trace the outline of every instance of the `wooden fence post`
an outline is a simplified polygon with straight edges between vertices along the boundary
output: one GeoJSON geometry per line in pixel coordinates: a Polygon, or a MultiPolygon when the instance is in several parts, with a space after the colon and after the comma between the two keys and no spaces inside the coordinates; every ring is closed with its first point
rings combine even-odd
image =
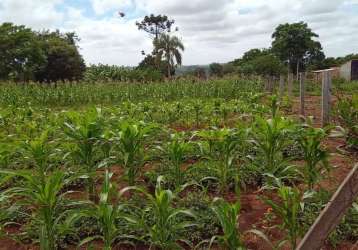
{"type": "Polygon", "coordinates": [[[326,239],[331,231],[339,224],[342,218],[346,212],[352,205],[358,195],[358,164],[356,164],[349,174],[345,179],[314,223],[309,230],[302,240],[296,250],[315,250],[320,249],[326,239]]]}
{"type": "Polygon", "coordinates": [[[270,76],[270,93],[273,94],[275,86],[275,77],[274,76],[270,76]]]}
{"type": "Polygon", "coordinates": [[[293,75],[292,73],[288,73],[288,96],[291,97],[292,97],[293,93],[293,75]]]}
{"type": "Polygon", "coordinates": [[[283,75],[280,75],[279,86],[279,96],[282,101],[284,94],[284,85],[285,81],[284,83],[285,80],[283,75]]]}
{"type": "Polygon", "coordinates": [[[330,95],[331,81],[332,81],[330,72],[329,71],[325,71],[321,74],[323,74],[322,79],[322,114],[321,118],[322,122],[322,127],[323,127],[329,124],[330,120],[330,99],[331,93],[330,95]]]}
{"type": "Polygon", "coordinates": [[[300,80],[299,78],[300,82],[300,115],[304,116],[305,114],[305,104],[304,106],[305,98],[305,87],[304,83],[305,79],[305,73],[301,73],[299,74],[300,76],[300,80]]]}
{"type": "Polygon", "coordinates": [[[270,76],[267,75],[264,77],[265,81],[265,92],[268,92],[269,91],[270,81],[270,76]]]}

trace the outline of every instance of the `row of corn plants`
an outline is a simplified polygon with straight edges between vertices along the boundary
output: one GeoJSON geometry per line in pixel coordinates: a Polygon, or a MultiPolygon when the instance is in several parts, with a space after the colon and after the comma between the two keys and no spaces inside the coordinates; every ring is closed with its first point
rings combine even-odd
{"type": "MultiPolygon", "coordinates": [[[[328,153],[323,146],[323,140],[329,136],[331,129],[314,128],[309,121],[303,123],[284,117],[275,96],[269,100],[261,95],[244,92],[232,94],[232,98],[224,99],[209,91],[210,100],[201,100],[205,93],[195,96],[196,100],[185,103],[177,101],[188,93],[176,93],[170,102],[151,100],[155,93],[145,102],[132,102],[128,99],[118,105],[69,108],[40,108],[35,105],[22,106],[21,89],[16,105],[12,103],[0,112],[0,237],[10,237],[27,244],[38,244],[41,249],[64,249],[76,246],[91,249],[110,249],[122,246],[129,248],[141,247],[155,249],[208,249],[216,247],[223,249],[247,249],[246,236],[252,234],[262,238],[268,246],[277,249],[288,247],[293,250],[311,222],[313,211],[312,202],[320,197],[325,190],[320,186],[322,179],[329,177],[328,153]],[[257,190],[259,199],[271,209],[267,215],[273,225],[279,227],[284,233],[281,239],[274,238],[263,228],[254,228],[244,231],[240,230],[239,220],[243,213],[240,197],[251,189],[257,190]],[[235,197],[234,202],[224,199],[229,193],[235,197]]],[[[343,225],[351,227],[345,233],[346,241],[357,236],[357,224],[349,220],[343,225]]],[[[354,206],[349,215],[356,219],[357,212],[354,206]]],[[[72,104],[79,105],[88,103],[74,99],[72,104]]],[[[38,86],[20,86],[27,91],[30,87],[37,91],[38,86]]],[[[166,89],[165,84],[162,90],[156,90],[162,95],[166,89]]]]}
{"type": "Polygon", "coordinates": [[[12,82],[0,82],[0,105],[18,105],[25,106],[29,104],[40,106],[64,106],[96,104],[113,104],[125,101],[133,102],[152,101],[178,101],[184,99],[199,98],[197,99],[214,98],[223,98],[227,100],[233,99],[244,96],[248,92],[258,92],[262,87],[262,82],[255,80],[250,81],[239,79],[227,80],[223,79],[213,80],[203,83],[193,83],[182,80],[178,80],[167,82],[157,82],[145,84],[120,82],[116,83],[94,83],[70,82],[51,84],[41,84],[35,83],[15,84],[12,82]]]}

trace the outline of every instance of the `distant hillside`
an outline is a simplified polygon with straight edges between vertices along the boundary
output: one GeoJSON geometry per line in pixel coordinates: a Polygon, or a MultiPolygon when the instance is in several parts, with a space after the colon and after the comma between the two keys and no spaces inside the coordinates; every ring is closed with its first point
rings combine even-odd
{"type": "Polygon", "coordinates": [[[179,66],[181,67],[176,68],[176,75],[178,75],[178,76],[182,75],[186,73],[195,71],[198,68],[204,68],[208,75],[209,69],[209,65],[186,65],[188,66],[182,65],[184,66],[179,66]]]}

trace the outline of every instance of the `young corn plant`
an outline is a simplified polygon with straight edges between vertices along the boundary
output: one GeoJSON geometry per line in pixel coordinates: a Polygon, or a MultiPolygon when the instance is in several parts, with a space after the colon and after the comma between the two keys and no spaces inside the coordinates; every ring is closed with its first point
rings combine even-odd
{"type": "Polygon", "coordinates": [[[284,159],[282,152],[290,143],[289,137],[293,130],[292,124],[286,119],[275,115],[273,118],[266,120],[259,117],[256,118],[256,123],[252,131],[252,138],[250,141],[254,147],[256,153],[250,156],[257,168],[263,175],[265,184],[269,187],[276,186],[280,183],[285,181],[289,181],[295,178],[297,174],[293,166],[288,163],[288,159],[284,159]]]}
{"type": "Polygon", "coordinates": [[[87,182],[87,188],[89,200],[95,201],[96,197],[95,182],[95,176],[97,168],[98,168],[96,156],[102,135],[103,131],[103,120],[101,114],[101,110],[99,109],[92,108],[82,115],[76,112],[72,112],[67,115],[68,122],[64,122],[64,131],[67,136],[74,142],[76,146],[75,150],[71,153],[74,157],[80,164],[88,177],[87,182]]]}
{"type": "Polygon", "coordinates": [[[193,108],[195,115],[195,123],[197,128],[199,128],[200,122],[200,118],[202,114],[202,110],[203,104],[201,103],[203,102],[197,101],[193,104],[193,108]]]}
{"type": "Polygon", "coordinates": [[[195,215],[189,210],[177,208],[174,205],[175,194],[169,190],[163,190],[162,186],[163,182],[163,176],[158,177],[154,195],[141,188],[130,187],[126,190],[134,189],[144,194],[147,198],[148,203],[141,216],[135,219],[131,217],[131,220],[136,227],[145,231],[144,239],[148,238],[150,242],[150,250],[154,247],[166,250],[177,249],[183,249],[179,243],[179,241],[191,247],[192,244],[180,234],[182,232],[189,227],[192,227],[196,225],[188,218],[195,219],[195,215]],[[146,219],[150,216],[150,220],[146,219]]]}
{"type": "Polygon", "coordinates": [[[227,105],[223,105],[222,107],[221,105],[220,112],[221,113],[223,122],[222,122],[225,127],[227,123],[229,117],[230,111],[229,107],[227,105]]]}
{"type": "Polygon", "coordinates": [[[207,155],[212,163],[209,167],[213,172],[215,176],[207,178],[213,178],[218,180],[220,192],[225,193],[228,189],[229,183],[237,176],[238,170],[235,164],[235,161],[238,155],[237,153],[239,141],[237,135],[234,131],[227,129],[217,129],[219,130],[200,131],[197,135],[204,139],[204,143],[199,144],[203,155],[207,155]]]}
{"type": "Polygon", "coordinates": [[[144,142],[145,138],[149,135],[149,133],[153,128],[153,126],[145,125],[141,123],[135,124],[131,124],[124,122],[120,124],[119,132],[117,134],[116,140],[118,140],[119,146],[119,159],[126,171],[126,175],[128,179],[128,183],[131,187],[135,184],[136,178],[140,170],[144,163],[144,142]]]}
{"type": "Polygon", "coordinates": [[[14,149],[14,145],[9,143],[0,143],[0,169],[6,169],[10,164],[10,160],[12,152],[14,152],[13,147],[14,149]]]}
{"type": "Polygon", "coordinates": [[[101,141],[99,146],[102,153],[103,158],[100,164],[99,163],[99,167],[102,166],[108,167],[113,163],[115,162],[115,140],[114,140],[112,131],[108,130],[104,131],[101,137],[101,141]]]}
{"type": "Polygon", "coordinates": [[[52,150],[49,144],[51,143],[48,140],[48,130],[45,130],[37,137],[31,140],[26,140],[24,143],[20,144],[21,148],[20,149],[22,153],[24,159],[29,161],[30,165],[32,165],[37,169],[40,174],[46,175],[46,173],[49,169],[51,167],[49,163],[49,160],[52,154],[52,150]]]}
{"type": "Polygon", "coordinates": [[[127,218],[124,212],[125,204],[119,204],[119,199],[113,199],[114,188],[110,180],[112,176],[106,169],[105,176],[100,195],[98,204],[92,202],[86,207],[77,211],[72,218],[72,223],[76,223],[78,221],[82,218],[94,218],[100,228],[101,234],[88,237],[82,240],[78,245],[81,246],[95,240],[99,240],[103,241],[104,245],[104,250],[111,250],[115,244],[117,240],[123,239],[134,238],[133,236],[121,234],[121,227],[117,224],[118,219],[123,219],[127,218]]]}
{"type": "Polygon", "coordinates": [[[301,210],[302,204],[301,202],[302,198],[300,192],[297,187],[292,187],[282,186],[278,188],[278,195],[281,201],[277,202],[267,198],[262,199],[272,208],[274,214],[282,220],[282,224],[280,226],[281,229],[286,231],[287,234],[286,239],[290,244],[292,249],[296,249],[298,237],[302,236],[302,226],[299,220],[299,214],[301,210]]]}
{"type": "Polygon", "coordinates": [[[323,171],[329,171],[328,152],[322,149],[321,143],[323,139],[327,136],[327,132],[323,129],[309,126],[308,128],[302,130],[298,139],[299,144],[303,151],[303,158],[305,163],[301,172],[303,176],[304,181],[307,185],[310,190],[312,191],[314,187],[323,176],[323,171]]]}
{"type": "Polygon", "coordinates": [[[222,249],[229,249],[242,250],[246,249],[241,238],[241,234],[238,230],[238,222],[241,206],[239,198],[235,203],[231,204],[223,199],[221,198],[215,198],[213,202],[213,206],[212,208],[217,217],[220,222],[223,231],[223,235],[218,235],[213,237],[210,242],[209,249],[215,241],[218,243],[222,249]]]}
{"type": "Polygon", "coordinates": [[[215,125],[215,126],[219,127],[220,123],[221,113],[221,107],[222,103],[221,100],[216,99],[214,102],[213,111],[212,109],[213,117],[213,121],[215,125]]]}
{"type": "Polygon", "coordinates": [[[41,173],[37,173],[31,170],[19,170],[15,171],[5,170],[0,170],[0,174],[7,176],[7,179],[14,177],[22,178],[22,182],[17,184],[18,186],[11,187],[3,191],[3,195],[9,199],[16,198],[18,205],[21,206],[31,207],[31,214],[27,214],[33,223],[39,227],[37,233],[39,237],[40,247],[41,250],[51,250],[57,248],[56,244],[59,238],[67,233],[71,232],[71,227],[67,220],[70,216],[73,210],[71,208],[78,206],[83,205],[83,202],[77,201],[68,201],[65,197],[68,192],[62,192],[64,186],[69,184],[77,178],[77,176],[68,177],[65,172],[58,170],[45,176],[41,173]]]}
{"type": "Polygon", "coordinates": [[[344,98],[339,98],[336,109],[336,112],[338,116],[340,123],[345,129],[345,135],[347,143],[347,146],[354,149],[358,149],[358,98],[355,94],[353,97],[349,98],[345,96],[344,98]]]}
{"type": "Polygon", "coordinates": [[[184,173],[182,169],[181,168],[182,163],[184,162],[186,153],[190,152],[191,145],[187,142],[181,140],[179,135],[173,134],[175,135],[171,135],[172,139],[167,145],[165,150],[167,155],[168,161],[170,165],[170,171],[175,181],[175,187],[178,188],[182,185],[184,184],[184,173]]]}

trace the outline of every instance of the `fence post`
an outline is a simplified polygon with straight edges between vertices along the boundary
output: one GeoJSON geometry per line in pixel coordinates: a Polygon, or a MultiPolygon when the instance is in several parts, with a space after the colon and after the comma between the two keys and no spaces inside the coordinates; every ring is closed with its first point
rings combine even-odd
{"type": "Polygon", "coordinates": [[[321,115],[322,123],[322,127],[323,127],[329,124],[330,120],[330,99],[331,93],[330,95],[331,81],[332,81],[330,72],[329,71],[325,71],[323,72],[322,83],[322,117],[321,115]]]}
{"type": "Polygon", "coordinates": [[[293,75],[292,73],[288,73],[288,96],[291,97],[292,97],[293,91],[293,75]]]}
{"type": "Polygon", "coordinates": [[[268,92],[269,90],[270,80],[270,76],[267,75],[264,77],[265,81],[265,92],[268,92]]]}
{"type": "Polygon", "coordinates": [[[357,163],[351,171],[337,190],[324,209],[306,234],[302,240],[296,250],[315,250],[320,249],[326,239],[331,231],[339,224],[342,218],[346,212],[352,205],[352,204],[358,195],[358,165],[357,163]]]}
{"type": "Polygon", "coordinates": [[[275,81],[275,77],[271,75],[270,78],[270,92],[272,95],[274,91],[275,81]]]}
{"type": "Polygon", "coordinates": [[[283,99],[284,93],[284,85],[285,81],[284,83],[285,80],[283,75],[280,75],[279,86],[279,95],[281,100],[283,99]]]}
{"type": "Polygon", "coordinates": [[[305,104],[304,106],[305,98],[305,87],[304,83],[305,79],[305,73],[301,73],[299,74],[300,78],[299,81],[300,79],[300,115],[304,116],[305,114],[305,104]]]}

